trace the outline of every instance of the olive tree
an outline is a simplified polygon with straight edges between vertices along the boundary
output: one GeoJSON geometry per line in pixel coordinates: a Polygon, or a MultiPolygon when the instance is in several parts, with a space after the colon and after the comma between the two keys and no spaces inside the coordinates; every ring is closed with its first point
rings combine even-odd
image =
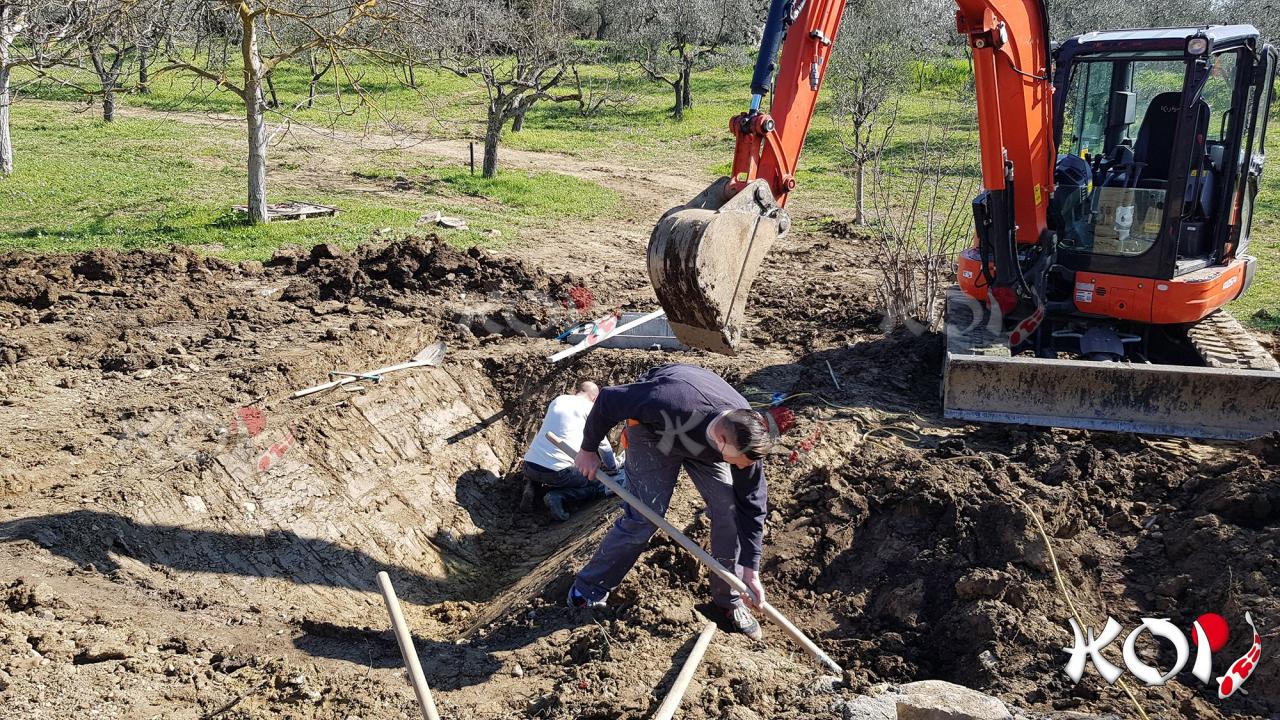
{"type": "MultiPolygon", "coordinates": [[[[74,0],[68,5],[78,27],[77,37],[99,82],[97,90],[85,90],[89,95],[101,95],[103,120],[109,122],[114,121],[116,93],[136,64],[138,73],[138,92],[146,92],[146,64],[148,59],[142,51],[154,38],[172,6],[167,3],[142,3],[135,0],[74,0]]],[[[75,61],[82,65],[82,57],[76,56],[75,61]]]]}
{"type": "Polygon", "coordinates": [[[74,52],[77,25],[74,16],[63,3],[56,0],[0,0],[0,177],[11,175],[14,167],[14,155],[10,127],[10,114],[14,94],[13,71],[24,67],[37,78],[51,67],[60,64],[66,56],[74,52]]]}
{"type": "Polygon", "coordinates": [[[695,72],[712,68],[731,60],[745,59],[743,44],[748,42],[764,19],[763,3],[732,0],[651,0],[650,2],[629,4],[623,19],[622,40],[636,62],[650,78],[671,86],[674,95],[673,118],[679,120],[693,103],[691,80],[695,72]]]}
{"type": "Polygon", "coordinates": [[[916,44],[903,43],[902,39],[921,26],[921,13],[909,11],[891,0],[868,0],[860,5],[847,7],[825,80],[836,136],[848,158],[855,191],[855,224],[864,224],[866,220],[867,169],[879,158],[887,143],[896,115],[891,100],[910,74],[910,62],[926,53],[916,44]]]}
{"type": "Polygon", "coordinates": [[[486,117],[484,136],[483,177],[494,177],[498,168],[498,150],[503,130],[511,123],[522,119],[531,106],[540,101],[561,102],[581,102],[584,96],[577,67],[581,57],[574,45],[565,5],[557,0],[529,0],[517,4],[502,0],[446,0],[447,7],[439,9],[434,17],[424,18],[432,32],[418,34],[442,68],[473,81],[485,91],[486,117]]]}

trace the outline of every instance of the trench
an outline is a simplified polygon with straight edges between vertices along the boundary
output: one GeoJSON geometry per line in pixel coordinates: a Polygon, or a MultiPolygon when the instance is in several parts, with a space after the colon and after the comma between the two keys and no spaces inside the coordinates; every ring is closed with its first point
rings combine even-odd
{"type": "Polygon", "coordinates": [[[118,510],[82,509],[20,521],[5,529],[9,538],[26,538],[85,567],[173,588],[172,592],[203,604],[246,603],[262,611],[322,608],[311,615],[339,624],[381,622],[383,610],[376,592],[375,574],[386,570],[424,629],[462,635],[500,615],[511,602],[536,595],[561,576],[602,531],[611,503],[599,502],[565,523],[551,523],[539,506],[525,513],[518,509],[522,486],[519,462],[549,400],[585,376],[605,383],[626,378],[651,361],[647,355],[605,351],[571,369],[549,366],[540,352],[517,348],[511,353],[458,353],[437,368],[419,368],[392,375],[361,393],[331,396],[295,408],[284,402],[266,413],[265,428],[203,460],[157,478],[122,480],[118,510]]]}

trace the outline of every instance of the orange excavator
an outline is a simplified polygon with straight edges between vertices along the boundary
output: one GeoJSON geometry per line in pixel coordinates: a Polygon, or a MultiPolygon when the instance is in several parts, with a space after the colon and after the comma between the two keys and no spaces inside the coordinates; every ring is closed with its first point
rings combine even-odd
{"type": "MultiPolygon", "coordinates": [[[[1247,253],[1278,53],[1249,25],[1102,31],[1051,44],[1044,0],[957,0],[957,28],[972,50],[983,188],[973,201],[974,243],[957,257],[957,283],[947,297],[943,414],[953,418],[1205,437],[1246,438],[1280,430],[1280,366],[1222,307],[1245,291],[1254,277],[1256,259],[1247,253]]],[[[662,217],[651,236],[647,261],[654,289],[677,336],[689,346],[731,354],[740,337],[750,286],[772,244],[786,235],[790,222],[784,208],[845,8],[844,0],[772,0],[753,76],[749,109],[729,121],[736,141],[732,173],[662,217]]]]}

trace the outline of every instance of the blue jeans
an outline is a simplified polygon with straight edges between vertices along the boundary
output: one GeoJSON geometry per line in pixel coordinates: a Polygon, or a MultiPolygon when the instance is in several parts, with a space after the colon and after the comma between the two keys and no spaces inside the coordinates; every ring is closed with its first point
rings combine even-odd
{"type": "Polygon", "coordinates": [[[572,466],[556,471],[526,461],[523,465],[523,473],[526,480],[551,489],[573,489],[599,486],[602,492],[605,486],[597,480],[588,480],[572,466]]]}
{"type": "Polygon", "coordinates": [[[593,479],[589,481],[572,466],[557,472],[533,463],[524,462],[524,476],[529,483],[535,487],[541,485],[547,488],[547,498],[555,498],[561,503],[576,503],[589,502],[605,497],[608,493],[606,486],[598,480],[593,479]]]}
{"type": "MultiPolygon", "coordinates": [[[[685,469],[705,503],[711,528],[711,555],[730,572],[736,572],[739,546],[735,510],[735,499],[729,465],[723,462],[710,463],[662,453],[658,448],[659,437],[642,426],[636,425],[626,429],[628,444],[625,466],[629,491],[656,512],[665,517],[681,468],[685,469]]],[[[658,528],[628,505],[587,564],[577,575],[575,586],[578,592],[592,602],[601,600],[620,583],[647,547],[650,538],[658,528]]],[[[713,599],[718,606],[728,609],[741,604],[738,593],[713,573],[710,580],[713,599]]]]}

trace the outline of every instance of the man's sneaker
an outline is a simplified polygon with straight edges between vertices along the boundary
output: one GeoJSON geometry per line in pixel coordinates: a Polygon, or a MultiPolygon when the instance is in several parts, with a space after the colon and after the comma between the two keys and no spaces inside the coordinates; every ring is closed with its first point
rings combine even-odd
{"type": "Polygon", "coordinates": [[[562,495],[559,491],[551,490],[546,493],[543,497],[544,504],[555,520],[563,522],[569,519],[569,514],[564,508],[562,495]]]}
{"type": "Polygon", "coordinates": [[[741,633],[757,641],[764,637],[760,625],[745,606],[739,605],[725,611],[725,618],[730,631],[741,633]]]}
{"type": "Polygon", "coordinates": [[[595,609],[605,607],[608,595],[597,601],[591,601],[579,592],[575,586],[571,586],[567,599],[567,605],[572,609],[595,609]]]}

